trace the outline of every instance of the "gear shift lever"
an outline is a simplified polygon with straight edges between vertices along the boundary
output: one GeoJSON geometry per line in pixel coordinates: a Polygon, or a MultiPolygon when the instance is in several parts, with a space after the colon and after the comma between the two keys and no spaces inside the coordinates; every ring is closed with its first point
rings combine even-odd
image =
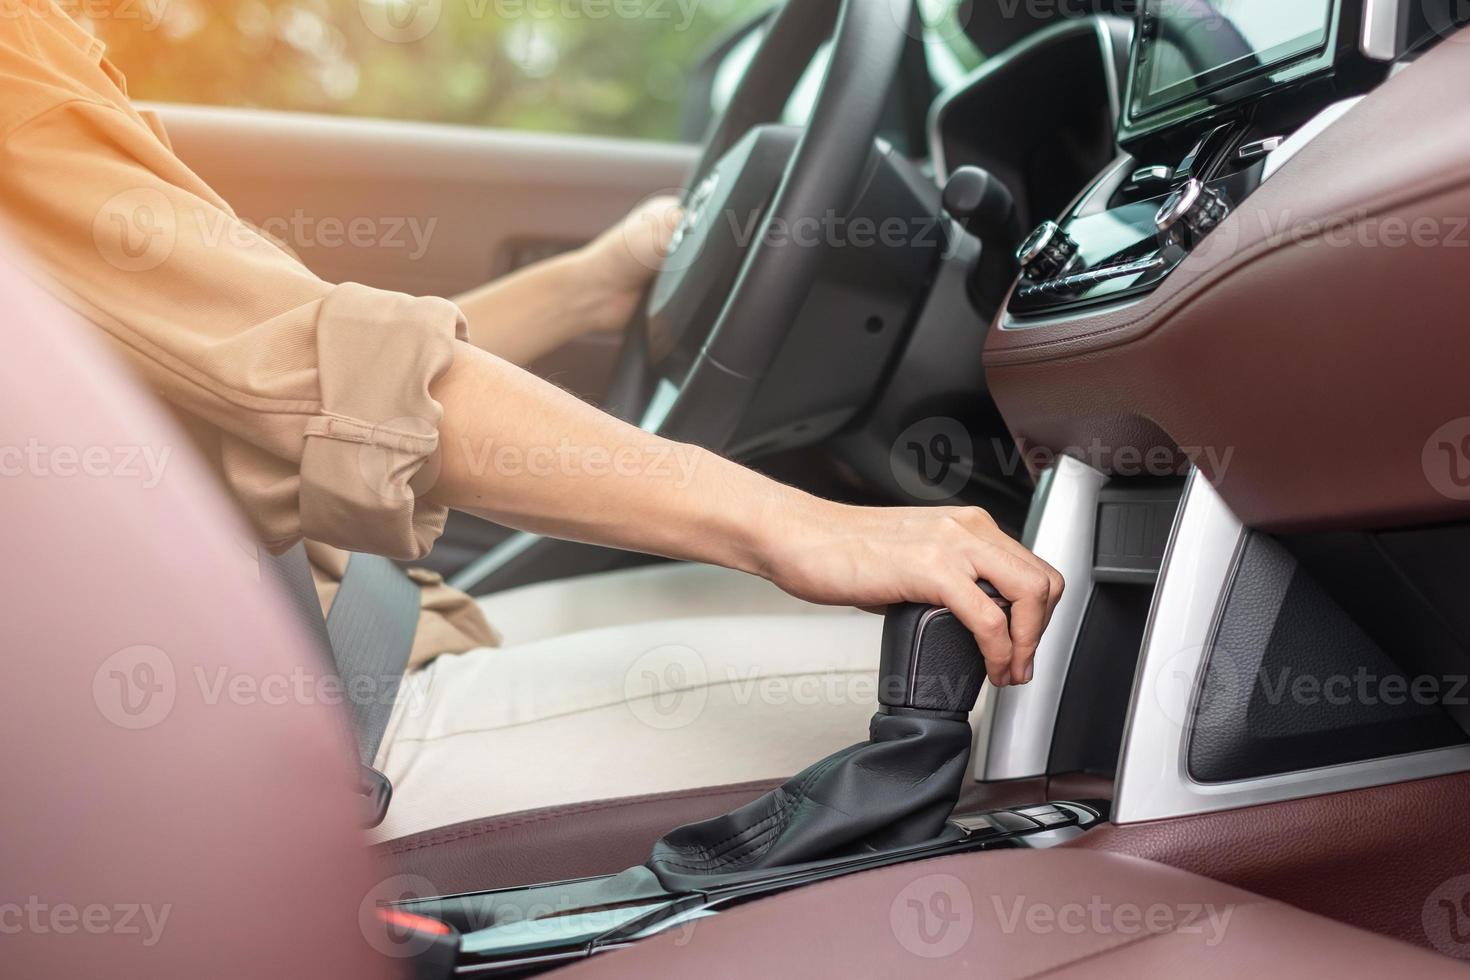
{"type": "MultiPolygon", "coordinates": [[[[904,604],[890,607],[885,617],[880,666],[879,710],[892,714],[911,714],[967,721],[986,676],[983,661],[972,634],[947,608],[904,604]]],[[[980,586],[1004,608],[1009,604],[986,582],[980,586]]]]}
{"type": "Polygon", "coordinates": [[[968,766],[972,737],[968,718],[985,678],[983,661],[973,637],[948,610],[930,606],[896,605],[885,616],[879,682],[879,709],[871,720],[868,740],[840,751],[815,764],[766,795],[726,815],[677,828],[655,844],[648,866],[670,890],[697,887],[710,876],[798,864],[844,855],[922,843],[939,835],[957,800],[968,766]]]}

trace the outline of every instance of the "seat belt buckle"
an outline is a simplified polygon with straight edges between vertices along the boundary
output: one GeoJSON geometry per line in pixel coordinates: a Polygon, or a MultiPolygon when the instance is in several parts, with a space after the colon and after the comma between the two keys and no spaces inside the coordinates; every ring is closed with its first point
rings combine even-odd
{"type": "Polygon", "coordinates": [[[379,826],[385,818],[392,796],[392,783],[385,774],[369,766],[360,765],[358,792],[364,801],[364,829],[369,829],[379,826]]]}

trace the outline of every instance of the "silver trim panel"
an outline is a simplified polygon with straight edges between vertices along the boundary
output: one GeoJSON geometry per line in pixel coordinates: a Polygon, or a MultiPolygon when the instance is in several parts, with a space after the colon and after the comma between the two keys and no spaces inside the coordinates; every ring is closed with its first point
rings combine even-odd
{"type": "Polygon", "coordinates": [[[1263,184],[1277,173],[1287,162],[1335,123],[1362,100],[1364,96],[1357,96],[1329,105],[1297,130],[1268,156],[1261,178],[1263,184]]]}
{"type": "Polygon", "coordinates": [[[1470,745],[1409,754],[1233,782],[1204,784],[1192,780],[1187,770],[1189,731],[1220,607],[1228,591],[1247,532],[1207,480],[1192,475],[1167,550],[1141,652],[1117,776],[1113,822],[1120,824],[1163,819],[1302,798],[1470,770],[1470,745]]]}
{"type": "Polygon", "coordinates": [[[1093,547],[1099,495],[1107,476],[1072,457],[1063,456],[1047,471],[1037,495],[1037,512],[1028,522],[1028,547],[1062,573],[1067,586],[1038,648],[1032,682],[1022,687],[1010,687],[994,691],[990,730],[982,752],[977,741],[976,779],[986,781],[1033,777],[1045,774],[1062,695],[1073,652],[1093,587],[1093,547]]]}
{"type": "Polygon", "coordinates": [[[1399,55],[1399,26],[1401,21],[1400,0],[1365,0],[1363,9],[1362,32],[1360,42],[1361,53],[1367,58],[1379,61],[1392,61],[1399,55]]]}

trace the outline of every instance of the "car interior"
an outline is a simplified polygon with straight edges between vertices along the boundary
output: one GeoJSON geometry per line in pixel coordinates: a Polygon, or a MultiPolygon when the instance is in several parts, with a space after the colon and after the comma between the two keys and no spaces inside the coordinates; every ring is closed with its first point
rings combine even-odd
{"type": "MultiPolygon", "coordinates": [[[[626,334],[577,340],[533,369],[652,432],[716,450],[815,493],[861,504],[978,504],[1068,581],[1026,686],[988,689],[973,639],[944,608],[896,605],[885,616],[873,727],[797,776],[500,814],[368,846],[337,712],[315,703],[265,713],[177,700],[168,727],[131,731],[98,713],[92,693],[113,650],[166,646],[178,671],[247,662],[286,672],[319,656],[287,597],[267,575],[241,586],[256,549],[202,463],[179,444],[165,481],[148,490],[6,475],[13,539],[0,882],[16,897],[168,904],[174,924],[152,947],[117,931],[9,931],[6,975],[445,977],[788,976],[1459,975],[1470,952],[1470,847],[1457,827],[1470,802],[1470,439],[1464,254],[1470,239],[1470,38],[1455,0],[1119,0],[966,4],[963,31],[985,57],[968,72],[941,57],[919,5],[893,0],[786,0],[717,43],[689,80],[684,144],[157,104],[178,154],[244,216],[260,221],[306,203],[323,213],[415,215],[438,226],[423,255],[362,247],[299,249],[316,274],[422,295],[450,295],[591,239],[641,199],[677,188],[686,208],[672,252],[626,334]],[[85,616],[63,610],[57,582],[88,596],[85,616]]],[[[181,442],[170,422],[72,320],[25,280],[13,255],[0,264],[0,287],[17,329],[1,332],[5,444],[181,442]]],[[[425,563],[473,596],[660,559],[536,536],[457,514],[425,563]]]]}

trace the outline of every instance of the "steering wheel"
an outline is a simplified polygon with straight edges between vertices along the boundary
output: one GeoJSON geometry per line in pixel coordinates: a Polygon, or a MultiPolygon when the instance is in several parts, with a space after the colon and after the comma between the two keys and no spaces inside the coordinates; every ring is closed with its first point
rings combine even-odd
{"type": "Polygon", "coordinates": [[[606,401],[612,413],[664,436],[718,450],[727,448],[799,312],[825,251],[790,232],[847,213],[859,194],[903,50],[918,22],[912,0],[787,0],[771,20],[765,37],[724,112],[712,128],[683,197],[684,215],[668,254],[640,312],[628,327],[606,401]],[[778,124],[792,92],[826,39],[832,40],[831,58],[805,129],[778,124]]]}

